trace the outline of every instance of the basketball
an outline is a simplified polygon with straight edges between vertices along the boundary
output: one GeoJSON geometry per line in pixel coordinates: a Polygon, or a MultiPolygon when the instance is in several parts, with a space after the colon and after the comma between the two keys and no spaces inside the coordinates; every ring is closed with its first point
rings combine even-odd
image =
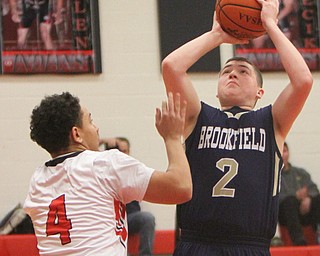
{"type": "Polygon", "coordinates": [[[261,5],[255,0],[217,0],[216,7],[216,13],[217,19],[223,30],[234,37],[241,39],[253,39],[258,37],[264,34],[265,30],[262,25],[261,18],[261,5]]]}

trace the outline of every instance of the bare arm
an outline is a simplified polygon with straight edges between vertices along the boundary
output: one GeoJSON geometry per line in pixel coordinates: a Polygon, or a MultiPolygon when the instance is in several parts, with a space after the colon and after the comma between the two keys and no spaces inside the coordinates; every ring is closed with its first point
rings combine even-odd
{"type": "Polygon", "coordinates": [[[56,8],[56,13],[54,14],[56,19],[55,24],[59,24],[63,21],[62,18],[62,14],[64,1],[62,0],[58,0],[56,4],[57,5],[56,8]]]}
{"type": "Polygon", "coordinates": [[[289,83],[280,94],[274,103],[272,111],[273,115],[275,133],[278,146],[282,150],[283,143],[295,120],[301,111],[312,88],[313,80],[311,73],[308,67],[300,53],[282,32],[277,25],[277,16],[278,0],[270,0],[266,1],[262,0],[257,0],[262,6],[262,11],[261,18],[264,26],[267,32],[274,44],[279,54],[282,63],[289,78],[289,83]]]}
{"type": "Polygon", "coordinates": [[[13,22],[18,23],[21,21],[20,15],[22,14],[18,12],[17,0],[11,0],[9,1],[11,13],[12,16],[11,17],[13,21],[13,22]]]}
{"type": "Polygon", "coordinates": [[[283,0],[284,7],[280,11],[278,16],[278,20],[280,20],[284,18],[295,11],[294,6],[295,3],[293,3],[297,0],[283,0]]]}
{"type": "Polygon", "coordinates": [[[186,120],[184,135],[185,139],[190,134],[196,122],[201,107],[199,98],[186,71],[203,56],[210,51],[224,43],[229,43],[234,44],[248,42],[246,41],[241,41],[226,34],[221,28],[214,15],[213,21],[213,25],[211,30],[188,42],[168,55],[162,62],[162,72],[165,85],[167,92],[170,91],[174,93],[180,93],[182,99],[187,101],[188,105],[187,107],[186,120]]]}
{"type": "Polygon", "coordinates": [[[9,3],[11,11],[15,11],[17,8],[17,0],[9,0],[9,3]]]}
{"type": "Polygon", "coordinates": [[[62,10],[64,3],[64,1],[62,0],[57,0],[57,10],[60,12],[62,10]]]}
{"type": "Polygon", "coordinates": [[[168,165],[166,172],[156,171],[152,174],[144,199],[146,201],[157,203],[172,204],[176,204],[185,202],[191,199],[192,193],[192,183],[189,165],[185,153],[181,140],[182,135],[185,122],[186,102],[183,102],[180,107],[180,95],[175,95],[175,101],[171,92],[168,95],[168,104],[163,102],[162,107],[162,111],[159,109],[156,110],[156,126],[159,133],[164,140],[167,153],[168,165]]]}

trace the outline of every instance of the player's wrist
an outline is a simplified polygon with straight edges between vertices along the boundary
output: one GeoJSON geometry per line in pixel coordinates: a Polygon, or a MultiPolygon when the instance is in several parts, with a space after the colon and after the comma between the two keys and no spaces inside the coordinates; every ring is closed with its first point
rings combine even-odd
{"type": "Polygon", "coordinates": [[[184,143],[182,143],[183,139],[182,141],[182,135],[179,135],[175,136],[171,136],[164,138],[164,142],[167,144],[180,144],[180,145],[184,143]]]}

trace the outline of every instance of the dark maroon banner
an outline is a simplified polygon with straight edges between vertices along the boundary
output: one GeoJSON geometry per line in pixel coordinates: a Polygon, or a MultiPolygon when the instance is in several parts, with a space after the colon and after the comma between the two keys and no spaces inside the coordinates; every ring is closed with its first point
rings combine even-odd
{"type": "MultiPolygon", "coordinates": [[[[315,0],[306,0],[282,1],[280,0],[279,25],[280,28],[294,45],[295,45],[304,58],[310,69],[315,71],[320,70],[320,46],[319,23],[319,1],[315,0]],[[285,15],[282,11],[286,7],[292,10],[289,14],[285,15]],[[288,6],[285,6],[285,2],[288,6]]],[[[261,71],[283,71],[283,67],[273,44],[268,36],[265,35],[253,40],[249,45],[237,45],[235,48],[235,55],[245,57],[258,67],[261,71]]]]}
{"type": "Polygon", "coordinates": [[[3,74],[62,73],[102,73],[101,62],[99,23],[98,0],[2,0],[1,17],[2,34],[1,35],[1,70],[3,74]]]}

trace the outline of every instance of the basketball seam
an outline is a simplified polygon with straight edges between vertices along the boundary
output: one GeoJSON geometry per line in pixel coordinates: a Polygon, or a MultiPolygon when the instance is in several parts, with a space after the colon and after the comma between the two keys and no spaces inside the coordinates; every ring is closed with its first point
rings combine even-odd
{"type": "MultiPolygon", "coordinates": [[[[227,16],[225,12],[220,8],[219,17],[221,16],[220,13],[222,12],[227,19],[237,26],[248,31],[255,32],[259,32],[257,33],[264,32],[266,31],[264,30],[255,30],[249,29],[235,22],[227,16]]],[[[222,28],[226,28],[221,24],[220,25],[224,27],[222,28]]]]}
{"type": "Polygon", "coordinates": [[[220,1],[219,4],[220,10],[221,8],[222,7],[229,6],[244,7],[248,9],[251,9],[261,11],[261,8],[254,8],[256,7],[247,6],[239,4],[228,4],[220,5],[220,1]]]}
{"type": "Polygon", "coordinates": [[[239,4],[231,3],[233,4],[226,3],[228,4],[221,5],[221,0],[219,0],[217,4],[218,6],[219,4],[220,10],[221,12],[222,7],[231,5],[232,6],[244,7],[247,8],[261,11],[262,9],[262,7],[258,8],[253,7],[239,4]]]}

